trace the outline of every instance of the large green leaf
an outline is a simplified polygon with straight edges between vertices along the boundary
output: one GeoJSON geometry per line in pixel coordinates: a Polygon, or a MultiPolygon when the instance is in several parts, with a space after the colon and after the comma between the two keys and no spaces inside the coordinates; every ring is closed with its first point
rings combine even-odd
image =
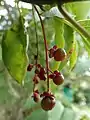
{"type": "Polygon", "coordinates": [[[53,39],[55,39],[55,43],[58,47],[63,48],[64,48],[65,44],[64,35],[64,24],[62,20],[63,19],[61,19],[57,17],[53,17],[54,21],[55,34],[55,38],[53,39]]]}
{"type": "Polygon", "coordinates": [[[69,26],[65,24],[64,28],[64,32],[65,42],[65,48],[67,52],[71,50],[73,46],[74,42],[74,34],[72,33],[74,33],[73,29],[69,26]]]}
{"type": "Polygon", "coordinates": [[[90,31],[90,19],[86,19],[84,20],[80,20],[78,21],[89,33],[90,31]]]}
{"type": "Polygon", "coordinates": [[[65,6],[70,13],[74,15],[76,20],[81,20],[86,19],[90,9],[90,2],[88,1],[84,1],[86,2],[80,2],[76,3],[78,2],[67,4],[65,6]],[[82,15],[82,13],[83,13],[83,14],[82,15]]]}
{"type": "MultiPolygon", "coordinates": [[[[74,33],[72,28],[69,26],[65,24],[64,27],[64,32],[65,44],[65,48],[68,54],[70,50],[71,52],[72,47],[73,49],[74,41],[74,34],[72,33],[74,33]]],[[[68,55],[68,57],[63,61],[61,63],[59,67],[59,70],[61,70],[67,63],[70,57],[70,55],[68,55]]]]}
{"type": "Polygon", "coordinates": [[[27,44],[26,37],[24,33],[24,29],[20,18],[17,23],[13,24],[13,25],[10,29],[6,31],[2,41],[2,55],[4,63],[10,74],[18,83],[22,83],[22,81],[24,78],[26,70],[27,64],[27,59],[26,48],[27,44]]]}

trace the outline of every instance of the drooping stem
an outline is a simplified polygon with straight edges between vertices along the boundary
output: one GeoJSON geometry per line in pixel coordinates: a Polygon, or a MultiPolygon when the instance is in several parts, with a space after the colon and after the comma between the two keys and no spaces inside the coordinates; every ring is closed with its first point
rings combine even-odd
{"type": "Polygon", "coordinates": [[[49,91],[49,74],[48,70],[49,68],[48,55],[48,50],[46,38],[45,31],[42,19],[35,5],[34,6],[34,7],[39,17],[41,23],[43,35],[45,48],[46,60],[46,65],[47,77],[47,91],[49,91]]]}
{"type": "Polygon", "coordinates": [[[53,74],[53,71],[50,69],[47,70],[53,74]]]}
{"type": "Polygon", "coordinates": [[[68,15],[67,11],[64,11],[66,10],[62,7],[64,6],[58,5],[58,8],[63,16],[67,19],[67,21],[71,23],[79,32],[85,36],[85,37],[90,39],[90,34],[78,23],[68,15]]]}
{"type": "Polygon", "coordinates": [[[37,69],[38,57],[38,40],[37,27],[35,17],[33,6],[32,7],[32,12],[34,20],[35,28],[36,40],[36,49],[37,49],[35,61],[36,61],[35,65],[36,63],[36,69],[37,69]]]}

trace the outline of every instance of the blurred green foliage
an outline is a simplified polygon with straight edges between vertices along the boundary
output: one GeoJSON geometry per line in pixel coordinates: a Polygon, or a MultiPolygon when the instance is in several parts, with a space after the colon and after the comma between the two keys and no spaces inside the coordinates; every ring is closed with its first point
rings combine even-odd
{"type": "MultiPolygon", "coordinates": [[[[46,36],[49,49],[56,44],[60,47],[65,48],[66,52],[74,48],[74,52],[69,56],[67,60],[59,63],[55,62],[53,59],[49,59],[51,70],[59,69],[65,76],[65,80],[64,84],[58,87],[54,85],[51,80],[50,85],[52,91],[55,95],[56,99],[56,104],[55,108],[51,111],[47,112],[43,111],[40,106],[40,103],[36,105],[33,101],[31,95],[32,97],[33,84],[32,80],[34,75],[34,69],[30,72],[26,72],[26,68],[28,63],[33,63],[34,61],[34,57],[36,54],[36,35],[35,26],[37,30],[39,47],[39,55],[38,62],[45,67],[45,56],[44,43],[41,26],[40,21],[35,11],[34,10],[35,20],[34,22],[34,17],[32,13],[32,5],[16,1],[15,2],[12,0],[12,3],[2,0],[0,3],[0,120],[34,120],[36,119],[43,120],[41,119],[48,120],[90,120],[90,56],[90,40],[86,38],[82,38],[79,34],[63,17],[58,10],[57,6],[49,6],[49,10],[47,5],[42,7],[46,11],[42,11],[38,6],[38,9],[41,14],[45,28],[46,36]],[[15,29],[17,31],[12,32],[8,35],[5,36],[5,33],[9,33],[11,29],[15,29]],[[18,82],[24,81],[24,84],[20,85],[15,81],[16,77],[18,82]],[[23,115],[23,111],[29,114],[25,116],[23,115]],[[24,66],[19,67],[19,64],[21,64],[24,66]],[[17,25],[19,25],[19,31],[17,25]],[[18,79],[17,76],[21,76],[18,79]],[[28,62],[27,61],[27,55],[28,57],[28,62]],[[20,22],[18,18],[22,21],[20,22]],[[3,42],[6,41],[6,44],[3,42]],[[18,67],[18,69],[14,69],[18,67]],[[36,21],[36,26],[35,25],[36,21]]],[[[73,3],[65,4],[64,6],[67,10],[73,19],[77,20],[87,31],[90,31],[90,2],[86,2],[82,3],[73,3]]],[[[42,83],[36,87],[40,88],[40,92],[46,89],[45,83],[41,82],[42,83]]]]}

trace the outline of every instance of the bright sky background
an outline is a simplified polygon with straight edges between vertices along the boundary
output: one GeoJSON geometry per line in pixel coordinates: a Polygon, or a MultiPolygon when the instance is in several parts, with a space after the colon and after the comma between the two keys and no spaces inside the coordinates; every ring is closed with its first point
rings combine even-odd
{"type": "MultiPolygon", "coordinates": [[[[31,6],[31,5],[27,3],[23,2],[19,2],[20,4],[20,6],[22,6],[26,8],[29,8],[30,10],[31,6]]],[[[10,6],[15,6],[15,2],[14,1],[16,0],[5,0],[7,4],[12,5],[10,6]]]]}
{"type": "MultiPolygon", "coordinates": [[[[31,9],[32,6],[30,6],[32,5],[24,2],[19,2],[19,7],[21,7],[31,9]]],[[[12,6],[13,8],[15,6],[15,2],[14,1],[16,0],[5,0],[5,1],[7,4],[12,6]]],[[[3,16],[7,14],[7,10],[5,9],[0,9],[0,16],[2,16],[3,14],[3,16]]],[[[4,4],[1,0],[1,4],[3,5],[4,4]]]]}
{"type": "MultiPolygon", "coordinates": [[[[0,18],[1,20],[1,16],[5,16],[5,19],[8,19],[7,13],[8,15],[8,13],[6,9],[2,9],[2,7],[0,7],[0,18]]],[[[19,7],[21,7],[31,9],[32,6],[30,6],[32,5],[24,2],[19,2],[19,7]]],[[[15,6],[15,2],[14,1],[16,0],[4,0],[7,4],[13,7],[15,6]]],[[[6,25],[7,24],[6,21],[3,21],[0,26],[0,30],[2,30],[4,25],[6,25]]],[[[3,4],[4,6],[4,2],[2,1],[0,1],[2,6],[3,4]]],[[[9,21],[8,24],[12,24],[11,23],[10,21],[9,21]],[[9,23],[9,22],[10,22],[10,23],[9,23]]]]}

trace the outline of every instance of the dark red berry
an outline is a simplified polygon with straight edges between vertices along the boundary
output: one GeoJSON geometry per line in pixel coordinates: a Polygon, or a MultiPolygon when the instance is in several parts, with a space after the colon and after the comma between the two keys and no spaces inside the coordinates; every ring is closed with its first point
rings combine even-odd
{"type": "Polygon", "coordinates": [[[33,67],[33,64],[29,64],[27,68],[27,71],[31,71],[33,67]]]}
{"type": "Polygon", "coordinates": [[[57,85],[61,85],[64,81],[64,77],[61,73],[61,75],[56,75],[53,80],[53,82],[57,85]]]}
{"type": "Polygon", "coordinates": [[[45,74],[46,72],[44,68],[42,67],[41,66],[40,71],[38,74],[38,78],[39,76],[40,80],[44,80],[45,82],[46,79],[45,74]]]}
{"type": "Polygon", "coordinates": [[[54,74],[51,74],[50,73],[49,78],[53,79],[55,76],[54,74]]]}
{"type": "Polygon", "coordinates": [[[65,59],[66,55],[66,53],[64,49],[60,48],[58,48],[54,53],[54,59],[57,61],[63,61],[65,59]]]}
{"type": "Polygon", "coordinates": [[[39,76],[40,80],[44,80],[45,82],[46,78],[45,75],[41,74],[38,74],[38,78],[39,76]]]}
{"type": "Polygon", "coordinates": [[[49,51],[49,56],[50,58],[54,57],[54,52],[56,51],[57,47],[58,46],[54,45],[53,48],[52,47],[49,51]]]}
{"type": "Polygon", "coordinates": [[[44,75],[45,74],[45,70],[42,66],[40,69],[40,74],[44,75]]]}
{"type": "Polygon", "coordinates": [[[55,98],[50,96],[48,96],[44,97],[41,101],[41,106],[43,110],[47,111],[52,110],[52,109],[55,105],[55,98]]]}
{"type": "Polygon", "coordinates": [[[34,91],[32,98],[33,96],[33,100],[36,102],[39,102],[40,98],[40,97],[39,93],[35,92],[34,91]]]}

